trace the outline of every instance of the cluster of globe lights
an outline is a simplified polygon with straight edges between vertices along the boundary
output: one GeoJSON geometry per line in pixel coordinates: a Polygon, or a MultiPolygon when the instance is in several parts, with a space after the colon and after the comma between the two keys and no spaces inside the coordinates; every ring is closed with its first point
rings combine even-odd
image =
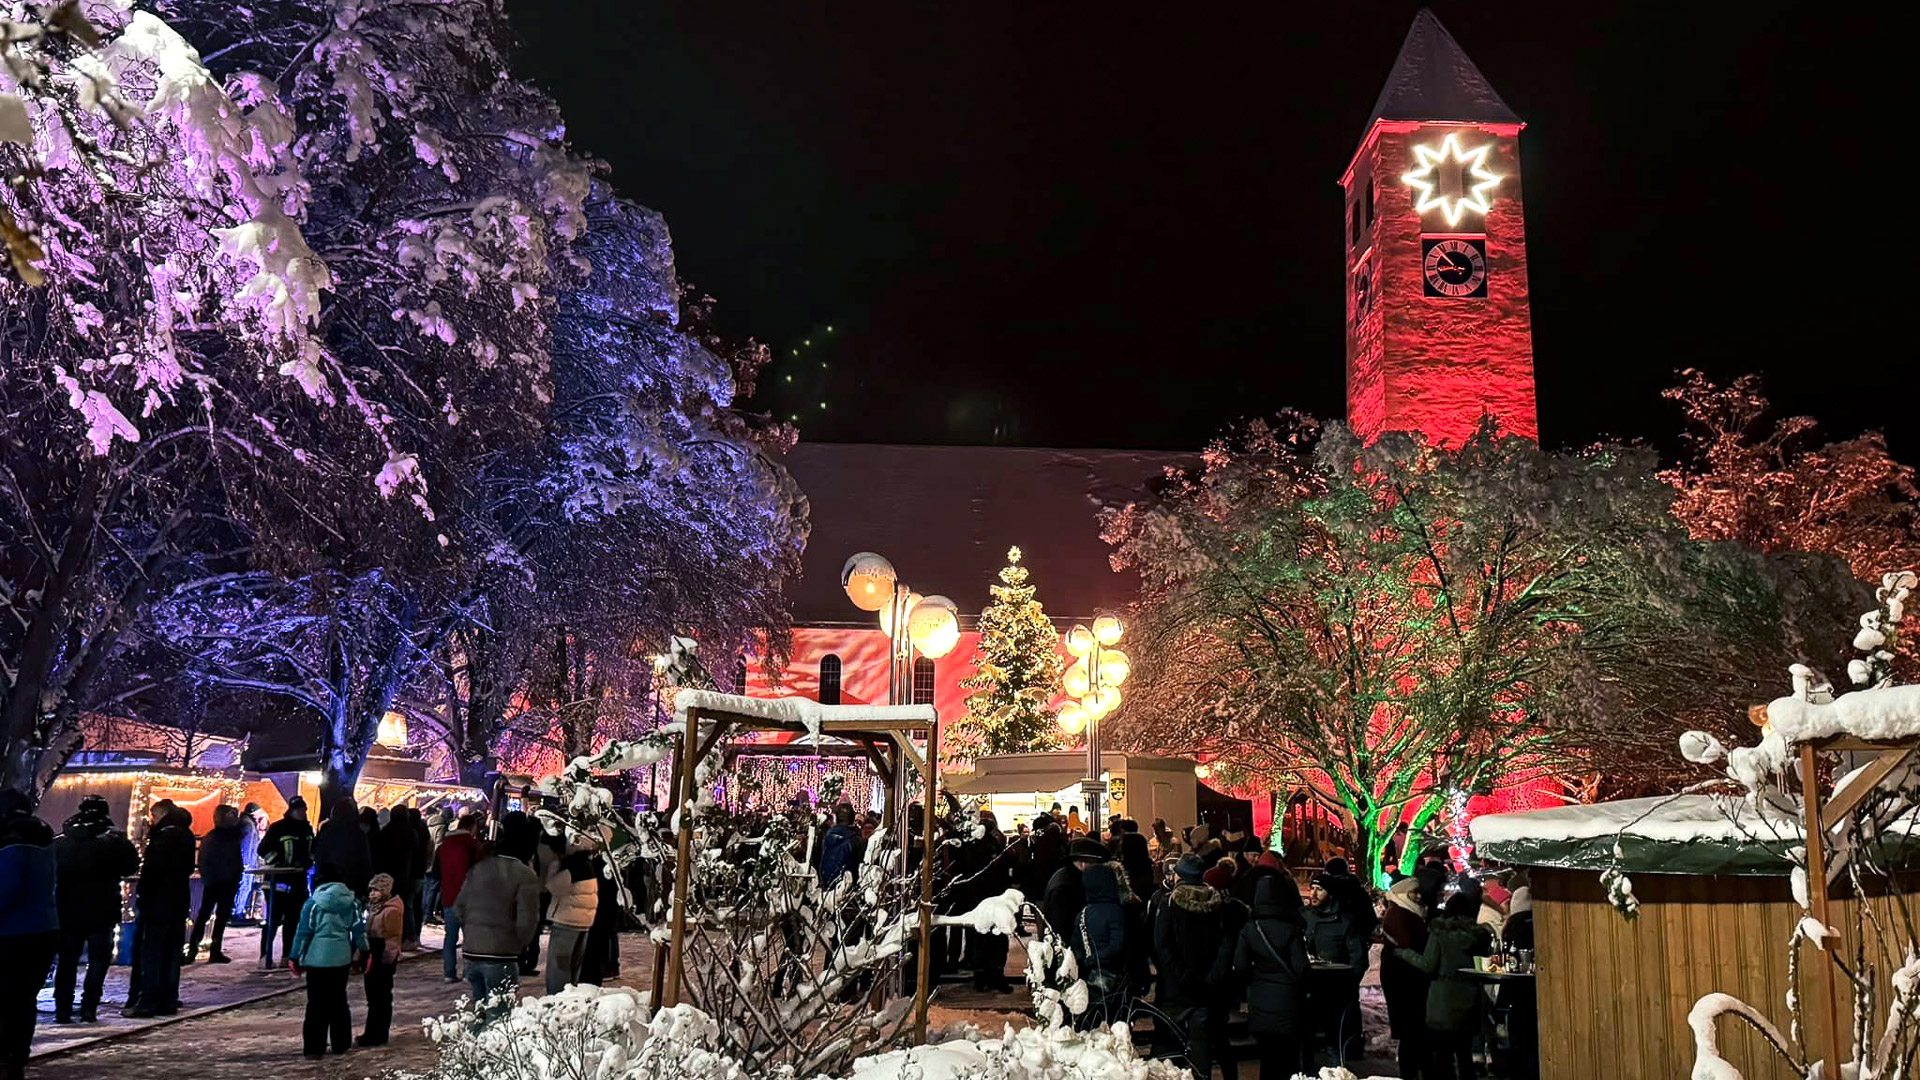
{"type": "Polygon", "coordinates": [[[1069,699],[1058,712],[1057,722],[1068,735],[1078,734],[1089,722],[1096,722],[1117,710],[1122,700],[1120,688],[1130,673],[1130,661],[1124,653],[1110,647],[1122,639],[1123,627],[1113,615],[1102,615],[1095,619],[1091,628],[1077,624],[1067,633],[1066,648],[1077,660],[1063,674],[1063,687],[1069,699]]]}
{"type": "Polygon", "coordinates": [[[843,566],[842,576],[843,586],[850,600],[861,610],[878,613],[881,631],[890,638],[896,636],[893,622],[896,605],[903,614],[907,639],[920,654],[936,660],[948,654],[958,642],[957,606],[949,598],[937,594],[924,597],[908,589],[903,603],[894,604],[896,588],[900,587],[894,566],[883,556],[869,551],[852,555],[843,566]]]}

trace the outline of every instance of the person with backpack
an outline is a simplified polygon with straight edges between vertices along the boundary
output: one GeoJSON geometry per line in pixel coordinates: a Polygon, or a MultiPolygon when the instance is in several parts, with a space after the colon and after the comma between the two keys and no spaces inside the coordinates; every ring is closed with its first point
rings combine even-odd
{"type": "Polygon", "coordinates": [[[830,889],[841,876],[850,871],[856,872],[865,855],[866,840],[854,822],[853,807],[842,802],[834,808],[835,824],[828,829],[822,840],[820,851],[819,878],[822,889],[830,889]]]}
{"type": "Polygon", "coordinates": [[[1439,914],[1429,923],[1427,945],[1421,953],[1405,948],[1396,949],[1397,957],[1431,977],[1426,1004],[1426,1025],[1433,1036],[1425,1076],[1430,1080],[1474,1080],[1476,1072],[1471,1046],[1478,1031],[1478,1006],[1483,998],[1479,986],[1461,973],[1474,967],[1475,958],[1492,954],[1492,933],[1476,922],[1480,899],[1476,893],[1461,891],[1448,898],[1439,914]]]}
{"type": "Polygon", "coordinates": [[[114,962],[113,937],[123,920],[122,881],[139,871],[139,854],[132,842],[112,825],[107,799],[94,793],[82,799],[76,813],[68,818],[54,844],[57,878],[57,901],[60,929],[54,1000],[56,1024],[71,1023],[79,959],[84,950],[88,964],[79,1014],[81,1022],[95,1023],[109,969],[114,962]]]}
{"type": "Polygon", "coordinates": [[[1248,1027],[1258,1047],[1261,1080],[1289,1080],[1304,1069],[1303,1043],[1311,1028],[1306,1011],[1306,992],[1309,963],[1305,945],[1304,911],[1297,887],[1289,875],[1271,875],[1260,878],[1255,887],[1251,915],[1236,941],[1232,970],[1238,980],[1247,984],[1248,1027]]]}
{"type": "Polygon", "coordinates": [[[244,867],[242,848],[248,826],[233,806],[221,803],[215,810],[213,826],[200,842],[199,871],[202,885],[200,901],[187,947],[182,958],[182,964],[190,965],[196,956],[210,916],[212,920],[212,937],[207,962],[211,964],[229,963],[230,959],[221,951],[224,933],[234,905],[244,867]]]}
{"type": "Polygon", "coordinates": [[[288,963],[296,975],[305,974],[307,1001],[302,1028],[303,1056],[317,1060],[325,1055],[330,1042],[334,1054],[346,1054],[352,1043],[352,1023],[347,992],[349,973],[356,956],[367,951],[366,923],[361,902],[346,883],[336,880],[324,880],[302,907],[288,963]]]}

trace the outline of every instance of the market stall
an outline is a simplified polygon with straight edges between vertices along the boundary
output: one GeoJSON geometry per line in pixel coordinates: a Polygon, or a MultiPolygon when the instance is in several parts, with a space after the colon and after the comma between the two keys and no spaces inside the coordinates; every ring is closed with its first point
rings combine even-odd
{"type": "MultiPolygon", "coordinates": [[[[945,787],[958,796],[980,800],[982,805],[993,810],[1002,826],[1009,829],[1057,804],[1068,807],[1082,804],[1081,783],[1087,770],[1087,756],[1078,750],[985,756],[976,760],[974,773],[953,778],[945,787]]],[[[1198,788],[1194,763],[1190,759],[1117,753],[1101,754],[1103,777],[1109,783],[1105,802],[1111,814],[1135,819],[1145,828],[1158,817],[1176,829],[1198,821],[1198,788]]]]}

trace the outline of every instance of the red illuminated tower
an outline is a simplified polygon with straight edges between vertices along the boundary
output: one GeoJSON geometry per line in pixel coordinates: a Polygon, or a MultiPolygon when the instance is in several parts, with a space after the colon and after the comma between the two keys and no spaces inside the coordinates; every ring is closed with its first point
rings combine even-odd
{"type": "Polygon", "coordinates": [[[1431,12],[1418,13],[1376,104],[1361,143],[1341,182],[1345,195],[1346,338],[1348,423],[1368,442],[1384,431],[1420,431],[1433,441],[1457,447],[1490,412],[1505,432],[1538,438],[1518,137],[1523,125],[1431,12]]]}

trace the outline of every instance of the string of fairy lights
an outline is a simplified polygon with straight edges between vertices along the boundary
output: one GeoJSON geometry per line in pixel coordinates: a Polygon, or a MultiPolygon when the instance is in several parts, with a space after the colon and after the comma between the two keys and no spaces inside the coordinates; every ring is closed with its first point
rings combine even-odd
{"type": "Polygon", "coordinates": [[[876,799],[884,801],[885,787],[864,759],[835,757],[811,758],[742,755],[725,777],[714,785],[714,798],[731,809],[788,807],[801,800],[811,807],[819,801],[830,777],[843,777],[842,799],[860,810],[877,806],[876,799]]]}

